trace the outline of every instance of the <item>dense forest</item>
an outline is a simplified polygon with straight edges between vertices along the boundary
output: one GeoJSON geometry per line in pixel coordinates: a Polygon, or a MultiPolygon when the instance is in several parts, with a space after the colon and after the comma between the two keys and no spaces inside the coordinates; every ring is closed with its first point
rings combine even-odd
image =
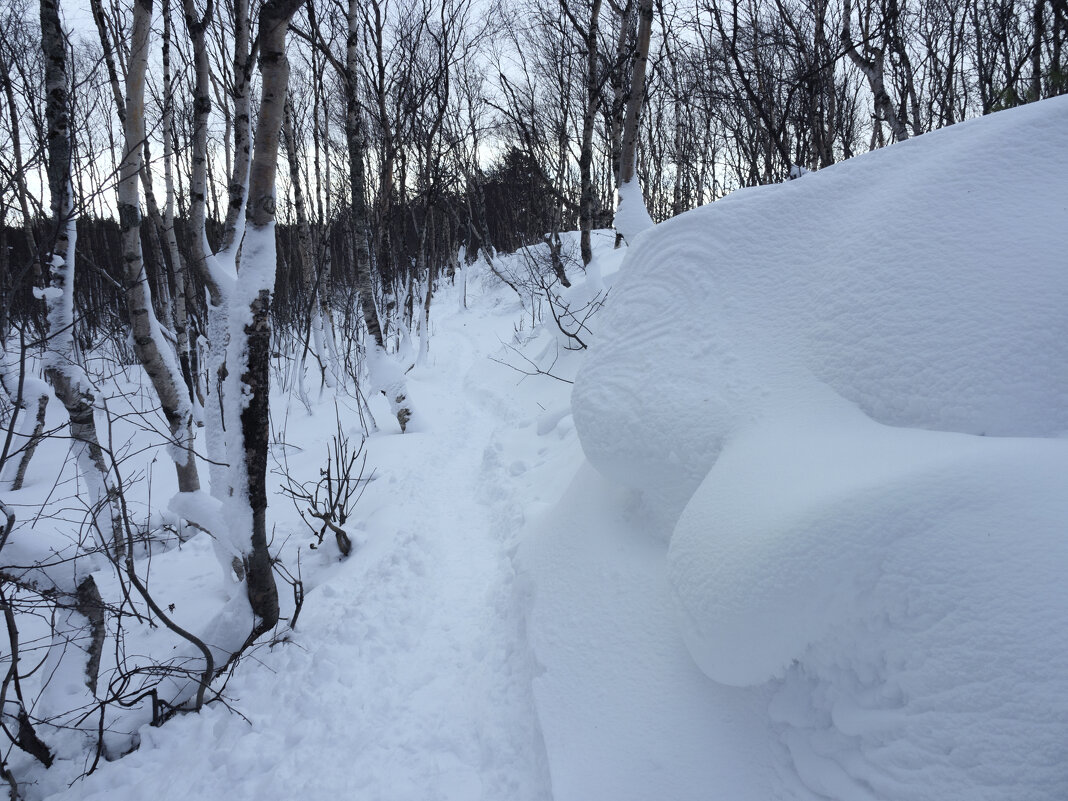
{"type": "MultiPolygon", "coordinates": [[[[636,55],[649,48],[637,113],[634,163],[651,215],[658,222],[741,187],[769,183],[978,115],[1068,91],[1068,12],[1061,1],[884,2],[510,3],[489,7],[464,2],[405,2],[297,7],[289,24],[286,51],[290,66],[279,151],[286,160],[278,175],[278,272],[274,313],[279,324],[307,329],[312,294],[327,308],[347,309],[359,293],[373,294],[385,329],[408,324],[425,285],[481,252],[512,251],[547,234],[611,227],[636,55]]],[[[51,47],[63,47],[62,83],[70,153],[71,213],[76,218],[84,269],[77,271],[75,299],[86,342],[126,325],[118,251],[117,190],[124,159],[137,161],[141,256],[157,317],[192,343],[207,328],[197,251],[198,180],[204,180],[203,225],[209,252],[230,247],[243,209],[252,131],[259,109],[259,7],[249,3],[151,8],[142,52],[131,52],[133,7],[93,2],[90,9],[72,6],[51,47]],[[134,155],[124,127],[127,103],[143,109],[145,132],[134,155]],[[130,60],[146,59],[144,100],[126,98],[130,60]],[[184,299],[188,321],[174,317],[184,299]]],[[[44,308],[33,301],[32,286],[46,286],[55,224],[49,204],[48,66],[57,56],[43,51],[39,9],[13,1],[4,10],[0,56],[3,91],[0,214],[0,336],[29,321],[40,336],[44,308]]]]}

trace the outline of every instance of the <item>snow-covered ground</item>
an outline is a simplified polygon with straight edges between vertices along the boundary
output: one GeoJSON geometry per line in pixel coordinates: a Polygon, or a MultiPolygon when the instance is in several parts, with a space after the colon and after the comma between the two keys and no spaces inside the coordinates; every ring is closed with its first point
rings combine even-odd
{"type": "MultiPolygon", "coordinates": [[[[367,439],[367,472],[374,475],[357,507],[353,556],[341,562],[330,538],[318,551],[304,550],[302,568],[308,594],[296,628],[284,644],[258,650],[239,669],[225,692],[240,716],[218,705],[171,721],[162,728],[142,727],[140,749],[59,793],[62,771],[44,773],[34,794],[67,799],[223,798],[390,799],[551,799],[550,779],[531,689],[536,666],[525,636],[524,583],[516,581],[515,555],[526,510],[537,498],[516,485],[569,429],[556,421],[540,436],[544,406],[566,407],[568,386],[549,379],[524,381],[521,373],[492,359],[508,360],[507,344],[528,338],[530,321],[517,296],[475,267],[454,286],[442,287],[435,302],[428,362],[408,373],[408,391],[417,415],[407,434],[399,435],[382,398],[370,401],[383,430],[367,439]]],[[[290,471],[314,476],[335,426],[333,400],[328,394],[310,417],[298,401],[276,397],[275,427],[284,426],[290,471]]],[[[203,591],[211,595],[219,573],[207,544],[194,540],[183,547],[181,577],[161,578],[155,588],[162,603],[184,598],[199,566],[203,591]]],[[[276,495],[270,500],[276,540],[311,541],[288,500],[276,495]]],[[[345,429],[358,438],[355,401],[343,398],[340,411],[345,429]]],[[[168,575],[167,554],[156,559],[154,574],[168,575]]]]}
{"type": "MultiPolygon", "coordinates": [[[[569,351],[546,308],[517,297],[480,263],[440,290],[432,308],[429,356],[406,376],[415,416],[407,434],[392,430],[384,398],[371,400],[382,429],[365,443],[374,477],[355,511],[354,554],[342,561],[331,543],[301,556],[308,594],[295,632],[245,659],[226,689],[237,714],[217,705],[140,732],[141,748],[67,788],[80,764],[39,774],[30,798],[130,800],[180,798],[554,801],[974,799],[1061,801],[1068,796],[1068,494],[1063,489],[1068,462],[1068,98],[955,126],[782,185],[746,191],[636,235],[629,251],[614,251],[608,231],[595,237],[599,269],[590,284],[575,270],[571,304],[583,308],[604,281],[609,299],[589,321],[590,352],[569,351]]],[[[154,559],[155,592],[191,625],[222,597],[211,547],[199,537],[154,559]]],[[[293,473],[313,476],[336,425],[329,393],[309,413],[293,398],[274,399],[273,424],[293,473]]],[[[288,500],[273,495],[270,510],[275,542],[289,564],[310,538],[288,500]]],[[[36,463],[19,509],[50,491],[55,454],[36,463]]],[[[341,397],[342,428],[357,437],[356,404],[341,397]]],[[[154,492],[166,498],[169,478],[159,466],[154,492]]],[[[506,272],[526,269],[516,256],[497,265],[506,272]]]]}

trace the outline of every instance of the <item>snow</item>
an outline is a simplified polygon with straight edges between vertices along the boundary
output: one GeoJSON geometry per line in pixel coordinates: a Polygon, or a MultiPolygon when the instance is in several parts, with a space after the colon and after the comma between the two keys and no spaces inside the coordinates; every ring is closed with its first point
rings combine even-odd
{"type": "Polygon", "coordinates": [[[635,244],[639,235],[644,231],[652,227],[653,223],[644,200],[641,188],[636,177],[630,181],[620,186],[618,192],[618,203],[613,222],[616,231],[621,234],[628,244],[635,244]]]}
{"type": "MultiPolygon", "coordinates": [[[[522,383],[522,375],[488,357],[505,357],[516,319],[527,315],[512,292],[474,266],[467,277],[468,309],[455,298],[465,290],[461,284],[439,288],[435,309],[436,331],[424,364],[409,371],[406,386],[423,413],[417,433],[376,433],[365,442],[372,478],[348,528],[356,549],[342,562],[332,542],[309,552],[310,535],[289,502],[276,494],[278,475],[273,472],[269,512],[276,549],[294,572],[296,546],[308,594],[295,631],[283,630],[286,642],[260,646],[244,660],[225,692],[238,715],[218,703],[197,715],[182,715],[158,729],[144,724],[137,733],[141,748],[65,789],[85,765],[81,760],[38,775],[31,798],[130,800],[225,796],[232,799],[299,798],[450,799],[501,798],[536,801],[551,798],[550,778],[531,689],[537,668],[525,636],[525,596],[515,557],[528,500],[520,491],[526,474],[538,470],[546,444],[576,439],[562,418],[541,437],[535,433],[543,406],[566,405],[569,386],[552,381],[522,383]]],[[[176,618],[210,643],[231,641],[234,635],[211,628],[229,621],[210,540],[199,534],[179,548],[153,557],[153,591],[160,603],[177,602],[176,618]]],[[[289,468],[301,477],[317,475],[325,445],[335,430],[333,398],[325,398],[310,417],[299,400],[274,393],[275,427],[287,442],[289,468]]],[[[202,493],[176,495],[171,509],[207,523],[217,520],[221,504],[202,493]]],[[[345,432],[359,441],[357,401],[342,394],[338,399],[345,432]]],[[[282,585],[283,616],[291,615],[292,605],[282,585]]],[[[43,490],[38,463],[36,491],[43,490]]],[[[252,623],[241,619],[242,635],[252,623]]],[[[388,404],[380,395],[371,404],[388,404]]]]}
{"type": "Polygon", "coordinates": [[[533,579],[534,596],[530,628],[531,644],[543,670],[533,685],[553,779],[553,798],[559,801],[668,798],[682,801],[715,798],[763,801],[811,796],[787,793],[777,780],[776,748],[782,747],[769,737],[764,720],[771,695],[767,688],[737,688],[712,685],[691,660],[680,632],[665,568],[663,544],[651,537],[628,492],[585,465],[567,476],[559,503],[532,525],[522,556],[533,579]]]}
{"type": "Polygon", "coordinates": [[[747,189],[662,224],[637,242],[600,324],[605,328],[574,390],[575,417],[586,454],[598,469],[629,486],[646,488],[670,514],[677,514],[714,462],[727,436],[756,415],[782,369],[805,370],[885,424],[1001,436],[1050,436],[1068,431],[1068,372],[1062,369],[1068,337],[1068,274],[1064,270],[1068,241],[1064,188],[1068,133],[1065,100],[1058,99],[944,129],[852,160],[786,184],[747,189]]]}
{"type": "MultiPolygon", "coordinates": [[[[660,680],[664,665],[634,666],[673,626],[709,682],[693,688],[693,699],[719,697],[702,735],[718,755],[734,736],[764,743],[767,764],[730,758],[714,772],[738,781],[724,797],[870,799],[1062,799],[1068,786],[1068,679],[1064,676],[1068,507],[1061,480],[1068,466],[1068,404],[1067,273],[1068,101],[1062,98],[952,127],[774,187],[747,190],[658,226],[640,238],[622,267],[591,352],[576,380],[572,410],[585,455],[621,497],[613,507],[629,510],[588,566],[614,569],[635,525],[661,546],[646,558],[666,574],[622,612],[628,643],[612,659],[636,686],[660,680]],[[652,604],[667,588],[676,609],[672,624],[652,604]],[[741,714],[727,699],[754,700],[741,714]]],[[[623,787],[639,787],[644,772],[626,766],[658,746],[657,729],[643,720],[614,761],[624,766],[623,787]]],[[[708,779],[678,756],[662,768],[683,785],[671,798],[700,797],[708,779]]],[[[577,748],[577,738],[544,725],[549,753],[577,748]]],[[[587,633],[622,623],[607,608],[588,623],[587,633]]],[[[575,667],[578,659],[544,657],[535,635],[535,651],[549,669],[575,667]]],[[[633,714],[675,721],[679,712],[652,712],[645,705],[633,714]]],[[[556,562],[586,546],[559,546],[556,562]]],[[[600,580],[605,593],[631,582],[600,580]]],[[[557,602],[538,600],[534,619],[557,602]]],[[[612,797],[644,797],[625,788],[612,797]]],[[[585,797],[578,788],[556,798],[585,797]]]]}
{"type": "MultiPolygon", "coordinates": [[[[384,428],[366,438],[370,481],[346,527],[355,549],[343,560],[329,537],[319,548],[281,488],[281,470],[314,480],[337,426],[355,442],[361,436],[359,400],[344,389],[312,401],[273,387],[269,525],[273,551],[308,591],[298,623],[246,655],[225,688],[226,700],[153,729],[135,717],[109,716],[111,754],[126,749],[131,726],[140,748],[75,782],[88,763],[71,735],[65,760],[47,772],[13,759],[28,799],[322,799],[562,801],[724,798],[733,801],[1061,800],[1068,785],[1067,568],[1068,560],[1066,353],[1068,101],[1038,103],[906,142],[779,186],[745,191],[627,239],[632,247],[615,250],[613,232],[594,232],[595,264],[559,296],[574,309],[608,298],[587,323],[588,353],[557,329],[548,308],[500,283],[481,259],[435,290],[429,345],[389,355],[419,416],[402,436],[381,393],[366,399],[384,428]]],[[[189,531],[139,558],[159,604],[210,644],[229,643],[250,627],[247,604],[218,573],[230,545],[189,531]]],[[[143,526],[182,516],[225,530],[226,487],[176,496],[173,471],[155,463],[167,440],[126,419],[143,377],[136,369],[98,384],[109,399],[130,508],[143,526]]],[[[81,519],[65,442],[46,439],[21,491],[3,495],[20,520],[3,552],[6,561],[69,548],[81,519]]],[[[168,632],[131,626],[126,653],[192,652],[168,632]]],[[[533,261],[521,255],[496,257],[500,272],[522,281],[533,261]]],[[[105,596],[119,591],[103,560],[90,564],[105,596]]],[[[243,310],[261,277],[226,298],[243,310]]],[[[282,584],[282,617],[291,621],[295,604],[282,584]]],[[[240,414],[240,392],[230,391],[227,412],[240,414]]],[[[75,691],[78,672],[60,677],[75,691]]]]}

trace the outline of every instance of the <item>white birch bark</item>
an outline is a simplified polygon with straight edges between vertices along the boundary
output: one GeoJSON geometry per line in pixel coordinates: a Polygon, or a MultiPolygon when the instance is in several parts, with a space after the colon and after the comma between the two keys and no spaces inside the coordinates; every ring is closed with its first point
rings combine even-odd
{"type": "Polygon", "coordinates": [[[118,186],[118,213],[123,245],[124,289],[129,312],[135,350],[153,385],[169,425],[172,444],[170,451],[177,470],[179,491],[190,492],[199,490],[199,479],[193,447],[192,407],[174,352],[164,336],[152,306],[152,297],[142,256],[140,238],[141,222],[139,184],[142,168],[143,144],[146,138],[144,101],[153,0],[135,0],[126,77],[124,136],[125,145],[118,186]]]}
{"type": "Polygon", "coordinates": [[[846,0],[843,11],[842,24],[842,39],[843,47],[850,59],[864,75],[872,93],[877,116],[886,121],[897,141],[906,141],[910,137],[907,128],[897,113],[895,106],[886,89],[884,78],[884,53],[882,48],[875,47],[869,40],[864,43],[865,55],[861,54],[852,38],[852,0],[846,0]]]}
{"type": "Polygon", "coordinates": [[[239,246],[243,236],[251,154],[251,77],[252,67],[249,49],[251,34],[248,0],[234,0],[234,28],[233,89],[234,160],[228,188],[228,205],[223,227],[221,250],[228,251],[239,246]]]}
{"type": "MultiPolygon", "coordinates": [[[[68,413],[76,463],[87,488],[92,514],[98,519],[107,514],[110,524],[97,526],[111,537],[116,554],[121,553],[123,540],[118,494],[97,435],[91,385],[83,369],[77,363],[74,336],[74,287],[77,230],[70,173],[72,142],[68,103],[67,43],[60,24],[58,0],[41,0],[40,9],[43,54],[45,61],[46,117],[48,128],[48,176],[54,237],[50,253],[51,281],[45,292],[49,341],[43,358],[45,374],[68,413]]],[[[76,600],[72,609],[58,610],[45,667],[45,675],[55,675],[60,665],[84,678],[83,703],[94,704],[96,680],[102,642],[96,631],[86,639],[85,630],[93,627],[82,611],[82,603],[76,600]]],[[[91,559],[79,551],[52,574],[58,591],[69,599],[96,594],[91,559]]],[[[34,711],[38,717],[49,718],[70,710],[71,691],[57,680],[45,685],[34,711]]],[[[55,722],[70,725],[70,719],[55,722]]]]}
{"type": "Polygon", "coordinates": [[[253,640],[276,625],[279,612],[277,591],[267,545],[266,516],[266,480],[269,422],[270,301],[275,282],[276,264],[275,224],[277,159],[288,84],[289,66],[285,53],[285,39],[290,19],[303,0],[268,0],[261,9],[259,26],[261,97],[249,175],[247,217],[240,277],[230,301],[230,342],[227,354],[228,418],[239,417],[239,427],[228,421],[228,446],[231,475],[245,486],[236,486],[234,502],[227,505],[233,523],[247,524],[237,529],[248,537],[243,554],[248,600],[257,622],[248,640],[253,640]]]}

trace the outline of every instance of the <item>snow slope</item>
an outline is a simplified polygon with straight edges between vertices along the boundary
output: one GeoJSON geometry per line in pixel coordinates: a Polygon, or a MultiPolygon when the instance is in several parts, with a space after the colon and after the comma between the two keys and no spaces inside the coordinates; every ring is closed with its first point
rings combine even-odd
{"type": "MultiPolygon", "coordinates": [[[[1068,468],[1068,319],[1068,99],[1061,98],[952,127],[778,186],[747,190],[647,231],[628,255],[573,395],[573,414],[585,454],[617,494],[615,523],[600,517],[598,557],[586,557],[588,535],[532,560],[541,582],[551,581],[552,566],[584,560],[578,574],[603,592],[630,592],[630,581],[602,575],[619,567],[637,532],[670,545],[646,543],[644,598],[631,598],[619,616],[602,607],[586,623],[569,625],[569,647],[547,641],[564,607],[582,594],[535,601],[534,651],[548,669],[535,686],[540,708],[566,695],[552,675],[600,658],[599,649],[582,644],[582,633],[612,631],[618,652],[628,684],[655,688],[669,665],[678,674],[678,654],[647,660],[678,636],[707,679],[689,681],[690,706],[665,704],[656,694],[626,694],[636,709],[612,763],[622,766],[615,798],[650,798],[639,763],[673,723],[709,745],[704,766],[669,748],[658,769],[676,783],[672,798],[1063,799],[1068,795],[1068,640],[1062,622],[1068,618],[1068,501],[1062,483],[1068,468]],[[686,712],[711,699],[702,731],[686,723],[686,712]],[[674,598],[672,617],[661,609],[665,595],[674,598]]],[[[542,720],[550,760],[580,743],[542,720]]],[[[588,788],[556,799],[591,797],[588,788]]]]}

